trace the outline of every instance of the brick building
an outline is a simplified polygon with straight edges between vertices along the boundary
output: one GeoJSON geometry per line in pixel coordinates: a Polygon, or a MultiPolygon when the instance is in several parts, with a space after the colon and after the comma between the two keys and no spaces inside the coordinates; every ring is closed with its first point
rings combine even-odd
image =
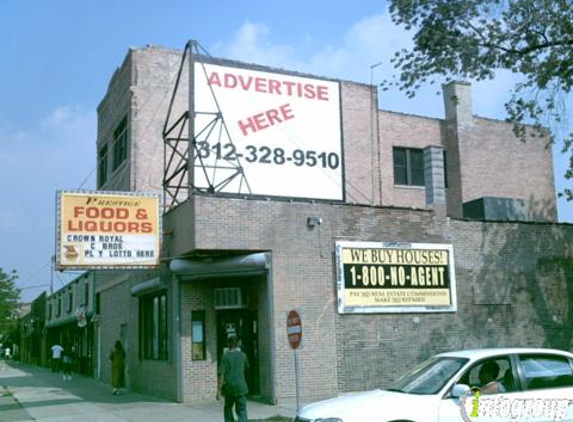
{"type": "MultiPolygon", "coordinates": [[[[342,392],[383,386],[419,360],[440,351],[481,346],[550,346],[573,349],[573,226],[557,223],[552,161],[545,139],[531,136],[524,141],[515,138],[509,124],[472,115],[470,84],[457,82],[444,87],[445,120],[378,110],[376,87],[190,54],[189,63],[181,52],[151,46],[131,49],[113,76],[98,110],[98,189],[113,191],[164,191],[166,206],[163,222],[163,265],[157,270],[98,272],[99,336],[97,348],[104,357],[117,338],[122,339],[128,352],[127,387],[178,401],[195,402],[213,399],[216,389],[216,368],[229,334],[237,333],[252,363],[248,381],[252,395],[274,403],[293,398],[295,393],[294,358],[286,337],[286,314],[294,307],[301,312],[304,335],[300,356],[302,396],[308,399],[332,396],[342,392]],[[206,68],[210,86],[247,90],[252,86],[271,97],[289,93],[288,102],[275,109],[266,107],[267,97],[261,96],[234,105],[235,114],[244,108],[247,118],[239,121],[245,140],[261,129],[293,141],[297,148],[284,158],[285,149],[267,148],[271,157],[259,175],[248,180],[254,191],[245,191],[239,181],[248,171],[200,161],[221,154],[222,142],[199,140],[202,115],[208,92],[196,82],[206,68]],[[422,304],[377,304],[369,299],[353,302],[346,274],[345,247],[369,254],[390,250],[400,255],[420,248],[421,255],[437,250],[450,258],[440,264],[447,275],[446,286],[440,288],[447,302],[438,302],[419,289],[426,266],[405,275],[422,304]],[[290,121],[308,114],[320,123],[318,129],[307,126],[318,142],[325,140],[332,153],[313,147],[312,141],[284,129],[290,121]],[[182,157],[178,189],[169,191],[171,157],[182,157]],[[175,142],[167,129],[176,128],[182,122],[180,134],[192,129],[197,142],[175,142]],[[327,99],[323,87],[338,116],[317,101],[299,114],[296,107],[306,101],[327,99]],[[212,76],[218,71],[237,74],[238,85],[226,85],[212,76]],[[227,186],[209,176],[216,171],[237,171],[227,186]],[[259,105],[259,115],[246,112],[259,105]]],[[[360,261],[351,271],[358,269],[384,275],[385,267],[360,261]]],[[[230,111],[217,102],[209,109],[215,121],[230,111]]],[[[109,379],[109,362],[103,357],[98,364],[102,378],[109,379]]],[[[390,265],[387,271],[414,271],[415,266],[390,265]]],[[[369,292],[382,292],[383,277],[369,292]]],[[[245,148],[244,164],[250,161],[245,148]]]]}
{"type": "Polygon", "coordinates": [[[95,364],[99,358],[99,351],[94,346],[98,335],[98,325],[96,316],[97,308],[95,293],[95,288],[98,276],[95,272],[80,275],[58,290],[43,299],[42,304],[45,317],[40,326],[43,334],[42,345],[43,365],[51,365],[52,361],[51,347],[57,343],[66,349],[74,347],[75,353],[74,372],[89,375],[97,374],[95,364]]]}

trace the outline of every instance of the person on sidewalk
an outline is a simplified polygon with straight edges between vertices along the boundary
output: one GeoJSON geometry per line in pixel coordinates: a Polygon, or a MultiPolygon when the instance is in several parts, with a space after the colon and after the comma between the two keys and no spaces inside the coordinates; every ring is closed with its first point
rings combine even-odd
{"type": "Polygon", "coordinates": [[[62,353],[64,349],[63,348],[59,343],[55,343],[51,348],[52,354],[52,372],[58,373],[59,372],[61,367],[61,363],[62,353]]]}
{"type": "Polygon", "coordinates": [[[63,352],[62,357],[63,379],[65,381],[71,381],[72,377],[71,376],[73,363],[75,359],[75,346],[68,346],[63,352]]]}
{"type": "Polygon", "coordinates": [[[114,348],[110,353],[109,358],[111,361],[111,381],[113,389],[112,392],[113,395],[119,395],[121,389],[124,388],[124,378],[125,356],[125,351],[122,344],[120,340],[116,340],[114,348]]]}
{"type": "Polygon", "coordinates": [[[221,393],[224,397],[224,422],[234,422],[233,406],[238,418],[238,422],[247,422],[247,400],[248,388],[245,376],[245,373],[249,366],[246,354],[237,348],[238,340],[236,336],[229,336],[228,341],[229,351],[223,355],[218,372],[218,385],[216,399],[220,401],[221,393]]]}

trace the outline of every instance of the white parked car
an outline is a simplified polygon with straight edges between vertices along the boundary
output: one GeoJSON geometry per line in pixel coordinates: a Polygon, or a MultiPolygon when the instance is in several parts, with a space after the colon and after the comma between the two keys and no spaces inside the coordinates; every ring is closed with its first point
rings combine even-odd
{"type": "Polygon", "coordinates": [[[349,394],[305,406],[292,422],[492,422],[573,421],[573,354],[561,350],[526,348],[468,350],[439,354],[423,362],[404,374],[387,389],[349,394]]]}

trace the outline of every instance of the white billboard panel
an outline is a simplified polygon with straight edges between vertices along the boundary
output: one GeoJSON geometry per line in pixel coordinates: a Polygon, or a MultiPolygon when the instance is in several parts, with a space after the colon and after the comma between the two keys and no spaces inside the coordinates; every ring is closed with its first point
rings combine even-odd
{"type": "Polygon", "coordinates": [[[73,191],[59,191],[58,196],[58,220],[57,225],[56,264],[58,269],[139,268],[157,267],[160,262],[161,232],[160,196],[156,194],[73,191]]]}
{"type": "Polygon", "coordinates": [[[343,181],[343,155],[342,146],[339,83],[330,81],[247,69],[195,62],[193,95],[195,118],[193,127],[196,144],[193,178],[195,187],[205,189],[218,185],[216,191],[228,193],[250,193],[255,195],[336,200],[344,200],[343,181]],[[211,126],[214,117],[218,112],[226,124],[220,127],[211,126]],[[236,168],[242,168],[242,174],[225,184],[224,180],[236,173],[236,168]]]}

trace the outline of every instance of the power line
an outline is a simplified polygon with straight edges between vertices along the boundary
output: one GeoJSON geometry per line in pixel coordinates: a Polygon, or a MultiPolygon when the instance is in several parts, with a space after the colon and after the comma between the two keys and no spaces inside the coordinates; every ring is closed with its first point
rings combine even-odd
{"type": "Polygon", "coordinates": [[[82,189],[83,187],[89,179],[94,173],[97,167],[97,163],[96,165],[85,178],[78,188],[78,189],[82,189]]]}
{"type": "Polygon", "coordinates": [[[19,290],[23,290],[36,289],[44,287],[48,287],[51,285],[47,284],[39,284],[41,285],[28,286],[24,287],[20,287],[19,290]]]}
{"type": "Polygon", "coordinates": [[[39,268],[31,275],[27,277],[27,278],[23,280],[19,280],[19,283],[25,284],[25,283],[38,275],[41,271],[45,270],[47,266],[51,266],[51,263],[47,263],[49,264],[44,264],[39,268]]]}

